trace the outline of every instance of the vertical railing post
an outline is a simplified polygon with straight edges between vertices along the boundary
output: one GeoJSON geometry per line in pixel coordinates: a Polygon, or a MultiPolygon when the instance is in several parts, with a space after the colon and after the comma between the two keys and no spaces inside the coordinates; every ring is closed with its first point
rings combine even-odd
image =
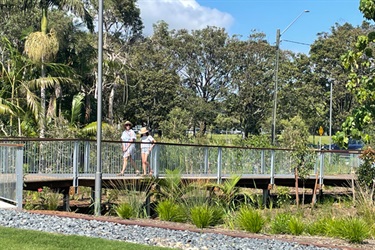
{"type": "Polygon", "coordinates": [[[208,158],[209,160],[208,153],[208,147],[205,147],[204,154],[204,174],[207,174],[208,172],[209,161],[208,158]]]}
{"type": "Polygon", "coordinates": [[[151,153],[151,159],[152,157],[151,164],[151,169],[153,169],[153,174],[155,178],[158,178],[159,176],[159,161],[160,145],[155,144],[151,153]]]}
{"type": "Polygon", "coordinates": [[[79,141],[74,141],[73,161],[73,184],[72,186],[76,189],[78,186],[78,165],[79,147],[79,141]]]}
{"type": "Polygon", "coordinates": [[[23,197],[23,146],[18,146],[16,149],[16,170],[15,168],[16,174],[16,197],[17,209],[22,209],[23,197]]]}
{"type": "Polygon", "coordinates": [[[90,143],[89,141],[85,141],[84,144],[84,172],[86,175],[89,171],[90,163],[90,143]]]}
{"type": "Polygon", "coordinates": [[[218,147],[218,151],[217,168],[217,183],[220,184],[222,180],[222,148],[220,147],[218,147]]]}
{"type": "Polygon", "coordinates": [[[270,184],[272,185],[276,184],[274,183],[275,169],[275,150],[271,150],[271,167],[270,180],[270,184]]]}
{"type": "Polygon", "coordinates": [[[319,183],[322,188],[323,183],[324,171],[324,154],[321,150],[320,155],[320,164],[319,183]]]}
{"type": "Polygon", "coordinates": [[[261,170],[260,168],[261,172],[259,173],[264,174],[265,172],[265,151],[263,150],[261,150],[261,170]]]}

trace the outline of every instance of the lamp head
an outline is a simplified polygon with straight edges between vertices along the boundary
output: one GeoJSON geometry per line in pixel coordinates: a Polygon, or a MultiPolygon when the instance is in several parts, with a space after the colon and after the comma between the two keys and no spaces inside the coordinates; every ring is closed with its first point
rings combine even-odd
{"type": "Polygon", "coordinates": [[[308,10],[304,10],[305,13],[311,12],[308,10]]]}

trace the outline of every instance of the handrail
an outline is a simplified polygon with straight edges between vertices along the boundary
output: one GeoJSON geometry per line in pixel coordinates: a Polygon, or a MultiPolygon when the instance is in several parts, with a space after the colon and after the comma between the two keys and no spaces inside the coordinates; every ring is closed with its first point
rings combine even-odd
{"type": "MultiPolygon", "coordinates": [[[[193,144],[183,143],[158,142],[157,142],[155,144],[175,146],[182,146],[201,147],[216,148],[220,147],[223,148],[244,149],[265,150],[288,151],[296,151],[293,149],[288,148],[266,147],[258,147],[240,146],[218,145],[193,144]]],[[[41,138],[19,137],[0,137],[0,141],[81,141],[96,142],[96,139],[69,138],[41,138]]],[[[338,153],[361,154],[363,150],[333,150],[312,149],[316,152],[338,153]]],[[[116,140],[102,140],[102,142],[115,143],[122,143],[122,141],[116,140]]],[[[135,144],[141,144],[141,141],[136,141],[135,144]]]]}

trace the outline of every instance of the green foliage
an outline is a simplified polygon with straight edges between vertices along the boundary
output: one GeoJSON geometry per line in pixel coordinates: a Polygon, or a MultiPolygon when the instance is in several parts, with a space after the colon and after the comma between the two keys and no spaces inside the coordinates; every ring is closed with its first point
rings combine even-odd
{"type": "Polygon", "coordinates": [[[120,218],[127,219],[134,217],[134,213],[135,214],[132,207],[129,203],[120,203],[115,209],[116,213],[120,218]]]}
{"type": "Polygon", "coordinates": [[[362,218],[370,225],[374,225],[375,223],[375,212],[374,191],[374,186],[369,187],[365,185],[356,185],[356,191],[355,189],[356,194],[355,205],[356,206],[358,215],[362,218]]]}
{"type": "Polygon", "coordinates": [[[372,0],[360,0],[360,4],[359,9],[363,14],[365,18],[371,20],[375,21],[375,2],[372,0]]]}
{"type": "Polygon", "coordinates": [[[199,228],[205,228],[209,226],[213,226],[216,225],[221,222],[224,214],[222,209],[218,207],[213,207],[206,204],[204,205],[199,205],[195,206],[190,209],[190,217],[193,224],[199,228]]]}
{"type": "Polygon", "coordinates": [[[249,232],[255,233],[259,233],[262,229],[265,223],[265,220],[260,213],[260,212],[252,208],[247,206],[242,206],[244,207],[241,207],[235,219],[240,228],[249,232]]]}
{"type": "Polygon", "coordinates": [[[290,233],[290,229],[289,224],[292,218],[292,215],[289,213],[278,213],[275,217],[271,222],[271,232],[275,234],[286,234],[290,233]]]}
{"type": "Polygon", "coordinates": [[[353,243],[362,243],[369,236],[370,232],[370,228],[366,222],[363,219],[354,217],[355,218],[343,218],[336,220],[334,224],[332,224],[332,227],[330,233],[333,236],[335,236],[346,239],[350,242],[353,243]]]}
{"type": "Polygon", "coordinates": [[[329,233],[329,229],[334,222],[335,221],[331,218],[326,217],[322,218],[321,218],[315,221],[314,221],[307,226],[306,231],[311,235],[316,235],[327,236],[329,233]]]}
{"type": "Polygon", "coordinates": [[[180,222],[184,222],[187,220],[187,216],[184,207],[179,204],[178,204],[171,200],[165,200],[159,202],[156,207],[156,211],[160,220],[167,221],[180,222]]]}
{"type": "Polygon", "coordinates": [[[361,156],[360,157],[363,161],[358,168],[356,172],[358,179],[359,184],[363,186],[370,187],[372,187],[374,183],[373,181],[375,178],[375,169],[374,165],[375,161],[375,151],[371,148],[367,148],[369,149],[364,150],[361,156]]]}
{"type": "Polygon", "coordinates": [[[288,224],[289,228],[289,232],[293,235],[301,235],[305,230],[305,225],[303,221],[298,217],[292,217],[289,222],[288,224]]]}
{"type": "Polygon", "coordinates": [[[279,207],[283,207],[291,204],[291,198],[290,191],[289,187],[277,186],[276,189],[277,194],[277,198],[276,205],[279,207]]]}
{"type": "Polygon", "coordinates": [[[178,107],[174,108],[174,110],[173,108],[167,116],[167,117],[168,118],[160,123],[160,127],[163,132],[163,136],[164,136],[171,139],[182,140],[187,137],[186,132],[190,128],[191,124],[191,119],[188,112],[178,107]]]}
{"type": "Polygon", "coordinates": [[[59,192],[55,192],[51,189],[48,187],[42,187],[44,188],[39,188],[37,192],[31,192],[33,191],[28,192],[26,197],[25,198],[25,209],[32,209],[51,210],[57,210],[61,200],[62,200],[62,196],[59,192]]]}

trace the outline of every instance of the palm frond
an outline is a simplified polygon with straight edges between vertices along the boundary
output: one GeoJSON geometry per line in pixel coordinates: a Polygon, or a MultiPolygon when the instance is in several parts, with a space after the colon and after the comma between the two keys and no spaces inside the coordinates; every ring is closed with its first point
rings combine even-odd
{"type": "MultiPolygon", "coordinates": [[[[87,125],[83,128],[82,127],[82,132],[92,135],[96,134],[97,130],[97,122],[93,122],[87,125]]],[[[109,128],[110,128],[110,125],[108,123],[104,123],[103,121],[102,126],[102,130],[109,128]]]]}
{"type": "Polygon", "coordinates": [[[76,95],[73,98],[71,112],[71,116],[70,123],[71,125],[75,123],[75,122],[79,120],[81,114],[81,110],[83,105],[84,94],[80,93],[76,95]]]}
{"type": "Polygon", "coordinates": [[[29,81],[28,84],[30,87],[31,88],[35,89],[41,87],[50,88],[48,87],[53,87],[58,84],[62,85],[65,84],[72,84],[76,81],[74,79],[67,77],[52,77],[48,76],[50,77],[43,77],[29,81]]]}
{"type": "Polygon", "coordinates": [[[29,107],[34,116],[37,121],[39,120],[40,104],[39,99],[36,94],[31,91],[30,90],[29,88],[25,88],[26,92],[26,100],[27,104],[29,107]]]}
{"type": "Polygon", "coordinates": [[[14,115],[14,113],[11,107],[11,103],[10,103],[4,99],[2,98],[0,98],[0,114],[10,114],[14,115]]]}

